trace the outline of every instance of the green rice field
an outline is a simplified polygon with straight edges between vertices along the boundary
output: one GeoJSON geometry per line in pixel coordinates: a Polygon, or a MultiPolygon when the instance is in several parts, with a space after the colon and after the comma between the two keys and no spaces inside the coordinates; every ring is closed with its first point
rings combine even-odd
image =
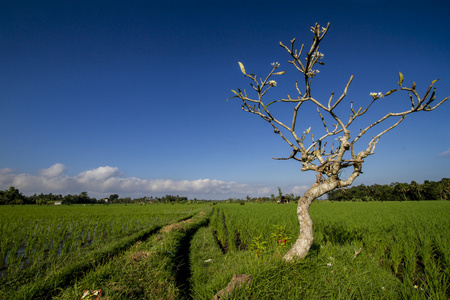
{"type": "Polygon", "coordinates": [[[101,291],[100,299],[211,299],[221,290],[225,288],[235,274],[246,274],[252,278],[251,282],[227,293],[227,299],[450,299],[450,201],[341,203],[315,200],[310,211],[314,226],[315,241],[307,258],[287,263],[281,258],[298,237],[299,227],[296,217],[296,204],[254,203],[155,204],[141,205],[0,206],[1,247],[0,252],[0,299],[80,299],[84,293],[101,291]]]}

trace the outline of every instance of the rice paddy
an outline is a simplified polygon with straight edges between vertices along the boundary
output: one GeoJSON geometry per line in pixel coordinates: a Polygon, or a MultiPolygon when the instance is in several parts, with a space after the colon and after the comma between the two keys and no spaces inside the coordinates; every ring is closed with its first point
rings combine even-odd
{"type": "Polygon", "coordinates": [[[307,258],[289,263],[284,262],[282,256],[296,240],[299,230],[296,214],[296,204],[254,203],[219,203],[189,204],[36,206],[0,206],[1,252],[0,299],[79,299],[85,293],[101,291],[106,299],[211,299],[226,286],[236,273],[249,275],[253,281],[227,295],[233,299],[425,299],[450,299],[450,201],[340,203],[315,201],[310,211],[314,224],[315,241],[307,258]]]}

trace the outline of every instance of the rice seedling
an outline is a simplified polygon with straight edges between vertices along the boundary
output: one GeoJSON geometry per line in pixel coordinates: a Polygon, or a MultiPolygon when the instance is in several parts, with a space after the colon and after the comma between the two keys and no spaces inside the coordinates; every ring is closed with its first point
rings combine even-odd
{"type": "MultiPolygon", "coordinates": [[[[408,202],[335,203],[318,201],[311,206],[311,216],[314,222],[315,240],[311,252],[307,258],[311,260],[322,256],[326,249],[348,249],[348,256],[363,257],[371,261],[398,280],[398,296],[406,298],[448,298],[450,294],[448,279],[450,275],[449,254],[450,234],[450,203],[441,201],[408,202]]],[[[252,245],[255,238],[259,238],[257,242],[267,241],[267,246],[261,257],[280,257],[287,250],[297,237],[299,229],[295,214],[296,210],[294,204],[280,205],[269,203],[265,204],[249,204],[245,205],[227,204],[217,205],[211,223],[220,243],[228,246],[229,253],[238,252],[237,248],[229,245],[235,245],[237,235],[243,244],[252,245]],[[280,237],[280,230],[286,238],[286,243],[282,243],[283,248],[278,247],[285,239],[280,237]]],[[[333,297],[348,297],[345,288],[340,295],[333,294],[333,297]]],[[[338,255],[330,253],[331,258],[338,255]]],[[[334,263],[327,261],[325,265],[334,263]]]]}
{"type": "Polygon", "coordinates": [[[162,297],[169,294],[173,298],[210,299],[227,285],[235,274],[249,274],[252,278],[252,283],[232,292],[228,297],[234,299],[322,299],[326,298],[347,299],[446,299],[450,297],[450,201],[407,202],[331,203],[324,200],[313,203],[310,211],[314,224],[315,240],[309,255],[302,260],[287,263],[281,258],[296,238],[299,230],[295,204],[280,205],[271,203],[241,205],[220,203],[198,223],[188,220],[168,226],[147,240],[148,236],[163,226],[186,218],[196,212],[193,206],[159,205],[144,207],[136,205],[96,208],[90,210],[82,206],[73,206],[67,211],[50,208],[45,212],[29,207],[30,216],[23,210],[19,216],[11,217],[11,208],[0,210],[2,235],[0,243],[4,266],[0,280],[0,299],[33,298],[47,292],[59,299],[79,298],[84,290],[103,290],[103,295],[113,299],[162,297]],[[201,229],[190,239],[199,226],[205,226],[209,217],[209,226],[201,229]],[[3,238],[3,232],[8,233],[8,238],[3,238]],[[6,292],[15,289],[17,294],[6,292]]]}
{"type": "Polygon", "coordinates": [[[96,206],[95,209],[79,205],[79,206],[56,207],[42,206],[22,206],[16,207],[6,206],[0,207],[1,249],[0,297],[14,286],[28,282],[37,276],[44,276],[44,272],[50,271],[57,265],[82,261],[81,257],[89,256],[93,253],[110,245],[121,243],[132,236],[141,236],[150,230],[189,214],[185,206],[178,205],[162,207],[151,206],[145,207],[134,205],[96,206]]]}
{"type": "Polygon", "coordinates": [[[102,290],[103,295],[109,299],[183,299],[188,293],[189,283],[181,270],[189,265],[185,255],[190,252],[185,247],[190,237],[202,226],[206,226],[211,209],[206,208],[205,213],[197,214],[192,218],[168,225],[147,240],[136,243],[128,250],[121,255],[105,264],[98,266],[71,286],[59,292],[54,299],[77,299],[85,290],[102,290]]]}

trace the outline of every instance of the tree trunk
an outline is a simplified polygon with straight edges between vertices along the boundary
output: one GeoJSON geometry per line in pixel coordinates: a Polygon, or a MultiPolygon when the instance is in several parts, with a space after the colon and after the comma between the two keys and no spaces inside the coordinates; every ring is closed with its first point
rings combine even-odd
{"type": "Polygon", "coordinates": [[[298,203],[297,214],[300,226],[300,233],[298,238],[290,250],[285,254],[284,259],[288,261],[292,260],[294,258],[304,258],[309,251],[313,243],[313,223],[309,214],[309,208],[313,200],[334,189],[338,186],[339,178],[329,178],[325,182],[319,183],[314,183],[310,189],[300,198],[298,203]]]}

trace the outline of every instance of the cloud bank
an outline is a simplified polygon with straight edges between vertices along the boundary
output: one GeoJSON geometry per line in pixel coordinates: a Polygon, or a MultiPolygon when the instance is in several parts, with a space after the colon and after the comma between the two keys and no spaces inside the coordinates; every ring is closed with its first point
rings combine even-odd
{"type": "Polygon", "coordinates": [[[438,157],[441,157],[450,156],[450,148],[447,149],[447,150],[439,154],[438,157]]]}
{"type": "Polygon", "coordinates": [[[224,181],[213,179],[182,180],[160,179],[144,179],[133,177],[123,177],[121,173],[117,167],[104,166],[82,172],[74,176],[67,175],[65,165],[58,163],[49,168],[40,170],[37,175],[29,174],[20,174],[9,168],[0,169],[0,190],[8,189],[11,185],[19,189],[23,194],[28,195],[44,193],[65,194],[78,194],[85,191],[92,197],[106,197],[112,194],[117,194],[121,197],[129,196],[133,198],[145,196],[161,196],[169,194],[201,199],[225,199],[230,197],[261,196],[269,196],[274,192],[272,188],[261,186],[252,186],[231,181],[224,181]]]}
{"type": "Polygon", "coordinates": [[[310,187],[311,186],[304,185],[302,186],[294,186],[292,189],[292,193],[295,195],[303,195],[310,187]]]}

